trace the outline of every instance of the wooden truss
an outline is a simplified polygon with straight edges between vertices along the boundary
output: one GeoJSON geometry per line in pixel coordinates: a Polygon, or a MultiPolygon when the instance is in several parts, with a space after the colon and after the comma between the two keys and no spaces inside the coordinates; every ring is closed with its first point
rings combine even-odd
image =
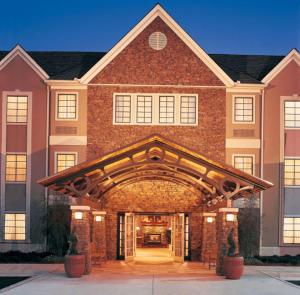
{"type": "Polygon", "coordinates": [[[236,199],[242,197],[246,197],[261,190],[265,190],[273,185],[263,180],[247,174],[230,166],[212,161],[198,154],[175,143],[169,141],[157,135],[154,135],[146,139],[114,152],[95,160],[86,162],[70,168],[55,175],[39,181],[39,183],[61,193],[79,198],[87,198],[96,202],[101,202],[102,198],[108,191],[122,187],[135,182],[146,180],[164,180],[183,185],[197,193],[203,198],[203,203],[209,206],[216,205],[217,203],[227,199],[236,199]]]}

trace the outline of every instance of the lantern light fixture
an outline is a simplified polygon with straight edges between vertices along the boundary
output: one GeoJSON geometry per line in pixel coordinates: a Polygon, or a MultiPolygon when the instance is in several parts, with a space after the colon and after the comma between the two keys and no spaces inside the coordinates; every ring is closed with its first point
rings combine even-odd
{"type": "Polygon", "coordinates": [[[214,220],[214,218],[210,216],[206,218],[207,223],[212,223],[214,220]]]}
{"type": "Polygon", "coordinates": [[[78,220],[82,220],[83,218],[83,212],[79,211],[76,211],[74,214],[75,219],[78,220]]]}
{"type": "Polygon", "coordinates": [[[230,213],[226,214],[226,221],[234,221],[234,214],[230,213]]]}
{"type": "Polygon", "coordinates": [[[101,222],[102,220],[102,216],[100,215],[95,215],[95,221],[97,222],[101,222]]]}

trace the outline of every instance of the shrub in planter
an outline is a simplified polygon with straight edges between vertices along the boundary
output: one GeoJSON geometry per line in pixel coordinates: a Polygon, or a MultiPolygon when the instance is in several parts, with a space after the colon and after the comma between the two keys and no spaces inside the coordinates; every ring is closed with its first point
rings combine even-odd
{"type": "Polygon", "coordinates": [[[224,274],[227,279],[240,279],[241,276],[243,272],[244,259],[243,257],[238,255],[236,251],[236,244],[234,240],[234,229],[232,228],[228,235],[227,241],[228,243],[228,249],[227,256],[224,257],[224,274]]]}
{"type": "Polygon", "coordinates": [[[69,246],[65,259],[64,263],[65,271],[68,277],[73,278],[78,278],[82,276],[85,270],[85,255],[82,255],[78,254],[77,247],[77,237],[75,233],[71,231],[71,233],[68,240],[69,246]]]}

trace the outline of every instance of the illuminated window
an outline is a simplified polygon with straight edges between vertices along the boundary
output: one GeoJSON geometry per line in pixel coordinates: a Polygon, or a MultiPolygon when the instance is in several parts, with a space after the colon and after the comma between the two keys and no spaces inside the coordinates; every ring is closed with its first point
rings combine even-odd
{"type": "Polygon", "coordinates": [[[300,158],[298,159],[294,159],[286,158],[284,164],[284,169],[285,185],[290,186],[296,186],[300,185],[300,158]]]}
{"type": "Polygon", "coordinates": [[[180,107],[180,122],[183,124],[192,124],[196,123],[196,97],[194,96],[181,96],[180,107]]]}
{"type": "Polygon", "coordinates": [[[27,167],[26,159],[27,159],[26,155],[22,154],[7,154],[6,157],[6,181],[9,182],[25,182],[26,180],[26,165],[27,167]]]}
{"type": "Polygon", "coordinates": [[[254,170],[253,168],[254,164],[253,161],[253,157],[251,156],[234,156],[234,167],[242,171],[253,175],[254,170]]]}
{"type": "Polygon", "coordinates": [[[28,100],[27,96],[7,96],[7,106],[6,115],[7,123],[26,123],[27,121],[28,100]]]}
{"type": "Polygon", "coordinates": [[[58,94],[57,103],[57,119],[66,119],[64,120],[72,119],[76,119],[77,117],[77,95],[75,94],[58,94]]]}
{"type": "Polygon", "coordinates": [[[285,127],[288,128],[300,128],[300,101],[285,101],[285,127]]]}
{"type": "Polygon", "coordinates": [[[132,124],[141,125],[180,125],[184,126],[191,125],[196,125],[198,120],[198,94],[174,94],[152,93],[132,93],[128,94],[124,93],[116,93],[113,98],[114,100],[114,105],[113,115],[114,119],[113,123],[115,124],[134,125],[132,124]]]}
{"type": "Polygon", "coordinates": [[[300,218],[298,217],[286,217],[284,218],[284,222],[283,237],[284,243],[300,243],[300,218]]]}
{"type": "Polygon", "coordinates": [[[115,122],[118,123],[130,123],[131,121],[131,96],[127,95],[117,95],[115,98],[115,122]]]}
{"type": "Polygon", "coordinates": [[[5,240],[25,240],[25,214],[21,214],[9,213],[10,214],[5,214],[5,227],[4,232],[5,240]]]}
{"type": "Polygon", "coordinates": [[[59,172],[71,167],[75,165],[76,165],[76,154],[68,153],[67,154],[61,153],[57,153],[56,156],[56,172],[59,172]]]}
{"type": "Polygon", "coordinates": [[[174,96],[160,96],[159,99],[159,122],[162,123],[168,124],[169,122],[170,124],[174,123],[175,102],[174,96]]]}
{"type": "Polygon", "coordinates": [[[237,122],[254,122],[254,118],[253,113],[254,113],[253,108],[253,98],[251,97],[235,97],[234,100],[234,121],[237,122]]]}
{"type": "Polygon", "coordinates": [[[152,96],[139,96],[141,95],[137,96],[137,123],[151,123],[152,121],[152,96]]]}

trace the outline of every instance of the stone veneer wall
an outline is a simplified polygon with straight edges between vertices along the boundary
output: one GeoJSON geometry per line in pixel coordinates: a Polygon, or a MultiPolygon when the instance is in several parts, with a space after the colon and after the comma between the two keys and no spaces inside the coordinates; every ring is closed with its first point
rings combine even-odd
{"type": "Polygon", "coordinates": [[[106,227],[107,259],[116,259],[117,251],[117,216],[118,212],[147,212],[168,213],[185,212],[191,214],[191,252],[192,260],[199,260],[201,248],[202,224],[201,214],[204,206],[201,203],[201,197],[192,191],[183,186],[167,181],[151,180],[140,182],[126,186],[112,193],[106,195],[102,204],[102,210],[106,211],[106,227]]]}

